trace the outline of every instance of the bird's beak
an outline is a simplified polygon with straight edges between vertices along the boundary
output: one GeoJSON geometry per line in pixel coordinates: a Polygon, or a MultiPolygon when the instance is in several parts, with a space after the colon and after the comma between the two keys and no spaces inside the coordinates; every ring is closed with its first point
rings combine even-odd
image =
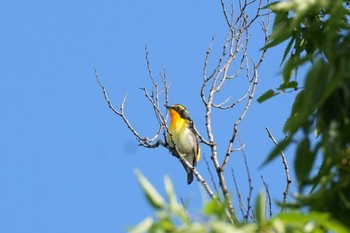
{"type": "Polygon", "coordinates": [[[172,106],[164,105],[167,109],[170,109],[171,107],[172,106]]]}

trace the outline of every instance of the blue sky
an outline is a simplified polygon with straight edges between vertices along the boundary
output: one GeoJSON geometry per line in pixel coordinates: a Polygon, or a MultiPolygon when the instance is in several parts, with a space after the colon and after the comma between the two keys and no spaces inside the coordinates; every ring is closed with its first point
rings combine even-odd
{"type": "MultiPolygon", "coordinates": [[[[94,67],[98,70],[102,82],[106,87],[115,106],[119,105],[124,95],[128,93],[126,114],[143,135],[152,136],[155,132],[156,122],[145,98],[139,87],[151,87],[148,77],[144,47],[148,45],[152,70],[156,78],[166,65],[168,80],[171,84],[170,93],[170,103],[183,103],[187,107],[199,130],[204,133],[204,111],[199,94],[204,57],[212,36],[216,33],[218,38],[214,47],[215,51],[220,51],[227,28],[218,1],[93,1],[14,1],[3,2],[0,23],[2,34],[0,46],[1,75],[0,82],[0,105],[1,109],[0,142],[0,232],[122,232],[152,213],[139,187],[133,171],[138,167],[163,194],[163,178],[166,174],[172,179],[178,196],[183,198],[193,213],[198,213],[205,196],[197,183],[187,186],[185,173],[180,163],[163,148],[151,150],[139,147],[131,134],[120,119],[109,110],[94,76],[94,67]]],[[[281,199],[285,184],[284,171],[279,159],[262,169],[258,168],[273,146],[263,127],[268,126],[276,138],[282,138],[282,126],[289,111],[293,95],[285,95],[260,105],[255,101],[241,126],[241,136],[245,145],[254,185],[253,196],[264,188],[259,175],[264,175],[274,199],[281,199]]],[[[283,49],[281,47],[269,51],[260,71],[260,79],[256,97],[270,88],[276,87],[280,79],[279,65],[283,49]]],[[[233,111],[229,115],[215,114],[218,145],[225,149],[232,128],[222,123],[238,115],[233,111]]],[[[237,153],[232,156],[230,165],[235,171],[243,195],[247,194],[248,188],[241,154],[237,153]]],[[[261,38],[251,36],[252,49],[258,50],[262,45],[261,38]]],[[[197,169],[208,178],[205,162],[201,160],[197,169]]],[[[236,197],[230,175],[226,175],[235,199],[236,197]]],[[[209,161],[209,149],[204,147],[203,154],[209,161]]],[[[242,90],[240,86],[232,86],[232,93],[242,90]]],[[[288,156],[289,163],[292,168],[292,158],[288,156]]]]}

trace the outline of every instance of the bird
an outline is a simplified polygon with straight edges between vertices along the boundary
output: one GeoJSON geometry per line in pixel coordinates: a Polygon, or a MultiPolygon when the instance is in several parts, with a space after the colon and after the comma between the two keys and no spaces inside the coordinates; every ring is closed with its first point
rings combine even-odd
{"type": "MultiPolygon", "coordinates": [[[[200,158],[200,148],[196,132],[194,128],[194,124],[190,117],[188,110],[184,106],[180,104],[175,104],[171,106],[165,105],[169,112],[170,116],[170,124],[168,129],[167,142],[172,151],[173,155],[177,157],[182,156],[194,167],[195,167],[200,158]]],[[[185,169],[187,173],[187,185],[191,184],[193,181],[193,170],[187,167],[185,163],[181,162],[185,169]]]]}

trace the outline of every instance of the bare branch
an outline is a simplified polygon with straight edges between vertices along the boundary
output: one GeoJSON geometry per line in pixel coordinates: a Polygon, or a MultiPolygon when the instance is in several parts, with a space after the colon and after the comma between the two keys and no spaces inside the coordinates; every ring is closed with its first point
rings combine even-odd
{"type": "MultiPolygon", "coordinates": [[[[247,199],[247,204],[248,208],[247,209],[248,213],[250,213],[252,207],[251,204],[252,190],[253,192],[252,179],[250,173],[250,169],[249,169],[247,157],[244,149],[242,149],[241,152],[243,155],[245,167],[247,175],[248,182],[249,186],[249,193],[247,199]]],[[[240,142],[242,145],[241,141],[240,142]]]]}
{"type": "MultiPolygon", "coordinates": [[[[219,190],[214,179],[214,177],[209,165],[209,163],[204,155],[203,158],[206,164],[207,169],[210,175],[210,178],[213,184],[215,192],[218,193],[219,193],[219,190]]],[[[220,199],[220,196],[217,197],[220,199]]]]}
{"type": "Polygon", "coordinates": [[[182,197],[180,197],[180,201],[183,207],[186,212],[185,212],[187,220],[189,221],[190,219],[187,209],[187,207],[182,197]]]}
{"type": "MultiPolygon", "coordinates": [[[[280,153],[284,167],[286,178],[286,185],[285,190],[283,193],[283,199],[281,211],[282,212],[286,211],[287,198],[289,191],[291,182],[292,182],[290,177],[288,164],[284,153],[282,150],[280,153]]],[[[273,136],[269,129],[270,128],[265,127],[265,128],[267,132],[269,137],[276,146],[278,146],[278,143],[273,136]]]]}
{"type": "Polygon", "coordinates": [[[243,217],[246,220],[244,221],[248,221],[248,216],[253,222],[257,222],[256,221],[254,217],[251,212],[250,208],[248,209],[244,202],[243,197],[240,192],[238,186],[236,178],[234,174],[234,172],[232,168],[231,169],[231,174],[233,178],[234,184],[239,200],[240,205],[240,209],[242,213],[243,217]]]}
{"type": "Polygon", "coordinates": [[[126,125],[136,138],[140,145],[150,148],[154,148],[159,146],[160,145],[164,146],[166,144],[160,140],[156,141],[159,135],[159,130],[158,133],[151,139],[150,139],[146,137],[142,137],[135,129],[131,124],[125,115],[125,112],[124,112],[127,95],[126,94],[120,106],[120,110],[118,110],[114,107],[109,98],[106,89],[102,84],[100,81],[98,73],[96,69],[95,70],[95,76],[98,83],[102,90],[105,99],[109,107],[116,115],[120,116],[126,125]]]}
{"type": "Polygon", "coordinates": [[[263,175],[261,175],[261,178],[265,188],[265,191],[267,195],[267,199],[269,207],[269,217],[271,218],[273,214],[272,211],[272,205],[271,198],[268,185],[264,179],[263,175]]]}
{"type": "MultiPolygon", "coordinates": [[[[229,28],[231,29],[233,28],[232,25],[231,20],[230,20],[228,15],[227,12],[225,5],[225,4],[224,0],[220,0],[221,2],[222,10],[225,17],[226,22],[229,28]]],[[[233,10],[233,7],[232,8],[233,10]]]]}
{"type": "MultiPolygon", "coordinates": [[[[170,84],[167,84],[166,71],[166,69],[164,65],[163,72],[161,75],[162,82],[164,87],[165,99],[165,105],[169,105],[168,92],[169,87],[170,89],[170,84]]],[[[165,119],[166,118],[167,120],[168,113],[167,111],[165,119]]]]}
{"type": "Polygon", "coordinates": [[[199,132],[196,127],[193,121],[193,127],[195,131],[195,132],[200,140],[200,142],[202,142],[207,145],[210,145],[210,143],[205,139],[204,138],[199,132]]]}
{"type": "MultiPolygon", "coordinates": [[[[170,148],[167,143],[167,148],[171,151],[173,156],[177,157],[186,167],[192,170],[197,179],[202,185],[212,199],[216,199],[215,195],[208,184],[202,177],[195,167],[194,167],[182,156],[177,147],[175,143],[174,144],[174,148],[170,148]],[[179,155],[181,156],[176,156],[179,155]]],[[[172,136],[168,129],[166,125],[166,119],[168,115],[167,111],[165,119],[159,109],[159,101],[158,96],[157,94],[155,99],[150,97],[145,89],[145,93],[148,100],[149,99],[152,104],[152,105],[155,110],[155,112],[160,124],[164,124],[165,130],[166,128],[164,136],[166,139],[166,134],[169,134],[172,141],[172,136]]],[[[148,50],[146,46],[146,60],[150,78],[151,79],[155,89],[156,89],[156,93],[160,93],[158,91],[158,86],[153,77],[150,66],[148,50]]],[[[165,101],[166,105],[169,101],[168,100],[168,91],[169,85],[167,84],[166,77],[166,71],[164,66],[164,71],[162,76],[161,74],[161,76],[165,91],[165,101]]],[[[202,141],[207,144],[209,143],[199,134],[199,133],[195,127],[194,123],[193,126],[195,130],[201,141],[202,141]]]]}
{"type": "Polygon", "coordinates": [[[203,68],[203,78],[205,83],[208,82],[211,77],[213,77],[213,76],[217,71],[220,66],[221,65],[218,65],[211,75],[208,78],[207,73],[207,68],[209,61],[209,56],[213,46],[214,41],[215,41],[216,36],[215,34],[212,38],[211,42],[207,50],[205,58],[205,62],[203,68]]]}
{"type": "Polygon", "coordinates": [[[184,155],[181,155],[181,153],[179,153],[175,145],[174,144],[176,151],[180,156],[178,157],[181,162],[186,165],[186,167],[192,170],[194,175],[195,175],[197,179],[201,184],[207,192],[212,199],[217,199],[217,197],[211,189],[207,182],[206,182],[197,170],[196,167],[194,167],[186,160],[184,155]]]}
{"type": "MultiPolygon", "coordinates": [[[[224,160],[222,166],[225,166],[228,162],[228,160],[233,150],[232,148],[238,131],[238,127],[248,111],[254,97],[256,88],[258,83],[258,77],[259,79],[258,71],[259,67],[263,61],[267,50],[263,50],[260,56],[258,63],[255,63],[251,58],[251,62],[253,65],[253,78],[250,78],[250,68],[247,57],[248,38],[249,38],[247,34],[249,30],[245,30],[246,36],[245,46],[243,50],[244,57],[242,55],[241,65],[244,58],[245,62],[246,60],[245,66],[246,72],[246,76],[249,81],[248,89],[246,93],[243,97],[238,103],[242,102],[248,95],[248,99],[244,108],[241,114],[235,124],[234,122],[232,135],[229,141],[229,146],[228,144],[226,155],[224,160]]],[[[268,42],[268,34],[267,30],[269,25],[269,13],[268,16],[268,24],[266,25],[262,19],[261,25],[264,36],[264,44],[266,45],[268,42]]],[[[259,9],[256,14],[257,17],[260,13],[261,0],[259,4],[259,9]]],[[[245,2],[243,9],[247,8],[247,4],[251,4],[252,2],[249,3],[245,2]]],[[[241,17],[244,18],[244,14],[241,10],[241,17]]],[[[233,105],[227,107],[233,107],[236,103],[233,105]]],[[[255,16],[253,20],[257,19],[255,16]]]]}
{"type": "Polygon", "coordinates": [[[208,161],[204,158],[215,190],[217,194],[214,193],[209,185],[203,178],[196,168],[191,165],[179,151],[176,144],[171,148],[167,141],[169,137],[172,141],[172,136],[169,132],[167,125],[168,115],[168,111],[163,113],[162,103],[168,105],[169,101],[168,91],[170,86],[167,81],[165,66],[163,71],[160,75],[161,83],[158,83],[152,72],[150,63],[149,54],[147,46],[145,48],[147,68],[152,87],[148,89],[144,87],[141,88],[148,102],[153,107],[153,112],[158,124],[158,128],[154,136],[150,138],[141,136],[129,121],[125,114],[126,96],[124,98],[118,110],[112,104],[108,96],[105,88],[101,83],[95,68],[95,72],[96,79],[102,90],[105,99],[110,109],[121,118],[140,144],[147,148],[154,148],[160,146],[167,148],[171,153],[181,161],[184,166],[191,170],[211,198],[217,200],[222,204],[220,198],[224,197],[227,207],[226,212],[229,219],[235,224],[238,222],[236,214],[228,187],[225,178],[224,173],[232,153],[239,150],[243,155],[248,179],[249,189],[249,193],[246,204],[238,189],[236,181],[232,170],[232,174],[238,195],[242,213],[245,212],[244,216],[247,221],[249,218],[255,221],[252,211],[251,203],[251,199],[253,187],[244,146],[239,137],[239,128],[249,109],[254,98],[259,78],[258,70],[265,57],[266,50],[260,51],[257,63],[249,56],[248,45],[249,47],[250,33],[252,25],[259,21],[263,32],[265,45],[268,43],[268,28],[270,23],[269,12],[263,13],[262,0],[238,0],[240,12],[235,16],[234,7],[232,3],[230,13],[225,6],[225,0],[220,0],[222,10],[228,29],[224,42],[222,46],[222,51],[212,69],[209,73],[209,62],[212,52],[216,36],[212,37],[210,44],[206,52],[203,69],[203,82],[201,87],[200,94],[205,110],[205,135],[200,134],[194,125],[195,132],[202,143],[210,148],[211,158],[218,180],[219,187],[216,185],[213,174],[210,169],[208,161]],[[228,142],[228,146],[224,148],[226,153],[219,159],[218,146],[216,142],[216,135],[213,131],[213,112],[217,110],[224,110],[233,109],[237,105],[241,105],[240,112],[232,117],[232,130],[228,142]],[[228,82],[232,82],[242,76],[246,81],[246,86],[242,93],[237,93],[238,99],[233,99],[232,92],[228,92],[223,101],[217,98],[219,92],[224,92],[228,82]],[[239,140],[239,148],[235,149],[237,136],[239,140]],[[248,9],[255,6],[258,5],[256,10],[248,9]],[[266,17],[268,18],[267,23],[264,22],[266,17]],[[158,139],[163,135],[164,139],[158,139]],[[251,15],[247,12],[253,12],[251,15]]]}
{"type": "MultiPolygon", "coordinates": [[[[195,167],[192,166],[179,152],[175,144],[173,149],[167,142],[167,135],[169,134],[171,139],[173,137],[169,132],[168,128],[166,124],[168,116],[168,110],[164,116],[160,108],[160,95],[164,95],[164,100],[165,104],[169,104],[168,93],[169,86],[166,79],[166,72],[165,67],[163,72],[161,75],[160,74],[163,86],[160,90],[159,86],[155,80],[151,70],[148,51],[146,46],[146,60],[149,77],[151,81],[153,86],[150,92],[144,87],[140,88],[144,93],[146,98],[151,105],[154,111],[155,117],[158,121],[159,127],[155,136],[150,139],[146,137],[142,137],[131,124],[125,114],[126,96],[124,97],[120,106],[120,110],[117,110],[112,104],[109,98],[105,87],[101,84],[96,68],[95,71],[95,76],[97,81],[101,88],[104,95],[105,99],[109,106],[115,114],[122,118],[124,122],[132,133],[133,133],[140,145],[147,148],[153,148],[157,147],[161,145],[169,150],[173,156],[177,157],[185,166],[192,170],[197,179],[201,184],[207,192],[209,196],[213,199],[217,199],[217,198],[206,181],[202,177],[195,167]],[[163,131],[164,141],[158,139],[163,131]]],[[[208,144],[208,142],[197,132],[202,142],[208,144]]]]}
{"type": "Polygon", "coordinates": [[[252,89],[248,97],[248,101],[247,101],[245,106],[241,114],[236,122],[234,123],[233,128],[233,132],[231,138],[230,138],[228,147],[225,158],[222,165],[224,168],[228,161],[228,160],[233,150],[232,149],[238,130],[238,127],[240,123],[241,123],[247,112],[250,106],[254,96],[257,84],[258,84],[258,78],[257,69],[254,69],[255,75],[254,73],[255,78],[252,84],[252,89]]]}
{"type": "MultiPolygon", "coordinates": [[[[264,35],[265,45],[268,41],[267,32],[267,28],[269,24],[265,25],[263,17],[269,17],[269,13],[265,14],[261,14],[262,6],[262,0],[257,2],[258,8],[250,19],[248,16],[248,8],[256,2],[256,0],[250,1],[244,0],[239,2],[240,13],[234,21],[234,7],[231,5],[231,14],[228,13],[224,0],[220,0],[223,14],[229,30],[225,38],[222,52],[211,74],[208,76],[209,57],[211,54],[215,37],[213,37],[206,54],[203,70],[203,82],[200,94],[201,98],[206,110],[205,113],[206,131],[208,138],[208,144],[211,150],[211,159],[219,179],[219,183],[222,193],[226,200],[229,200],[229,208],[232,218],[236,219],[235,213],[227,187],[224,175],[225,168],[228,163],[231,153],[238,150],[233,148],[239,129],[239,125],[245,117],[249,109],[254,98],[259,77],[258,72],[259,67],[263,60],[266,50],[261,52],[257,64],[253,59],[248,57],[248,48],[250,36],[249,29],[257,19],[261,19],[261,23],[264,35]],[[237,119],[233,121],[232,133],[227,148],[225,156],[222,161],[219,161],[218,154],[218,148],[215,139],[215,135],[212,129],[212,117],[214,109],[225,110],[230,109],[239,104],[244,106],[237,119]],[[246,92],[242,94],[240,98],[233,100],[230,94],[225,100],[220,103],[216,103],[216,94],[222,91],[227,82],[235,79],[242,75],[244,73],[248,83],[246,92]],[[233,65],[233,61],[239,60],[238,67],[232,74],[233,65]]],[[[250,201],[252,193],[252,188],[250,175],[245,154],[242,143],[239,149],[244,155],[250,190],[248,200],[247,214],[251,212],[251,206],[250,201]]]]}
{"type": "Polygon", "coordinates": [[[231,168],[231,175],[233,179],[234,183],[234,184],[238,198],[240,206],[240,209],[244,219],[247,221],[248,215],[249,214],[245,214],[247,213],[247,209],[243,200],[243,197],[239,190],[236,178],[234,172],[233,168],[231,168]],[[246,213],[244,213],[245,210],[246,213]]]}

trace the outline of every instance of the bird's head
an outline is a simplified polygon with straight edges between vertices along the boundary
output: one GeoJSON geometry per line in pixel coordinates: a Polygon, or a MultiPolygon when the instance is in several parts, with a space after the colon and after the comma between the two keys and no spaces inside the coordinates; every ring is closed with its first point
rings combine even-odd
{"type": "Polygon", "coordinates": [[[189,112],[188,111],[183,105],[179,104],[175,104],[171,106],[164,105],[169,111],[171,119],[174,120],[181,118],[186,120],[190,120],[189,112]]]}

